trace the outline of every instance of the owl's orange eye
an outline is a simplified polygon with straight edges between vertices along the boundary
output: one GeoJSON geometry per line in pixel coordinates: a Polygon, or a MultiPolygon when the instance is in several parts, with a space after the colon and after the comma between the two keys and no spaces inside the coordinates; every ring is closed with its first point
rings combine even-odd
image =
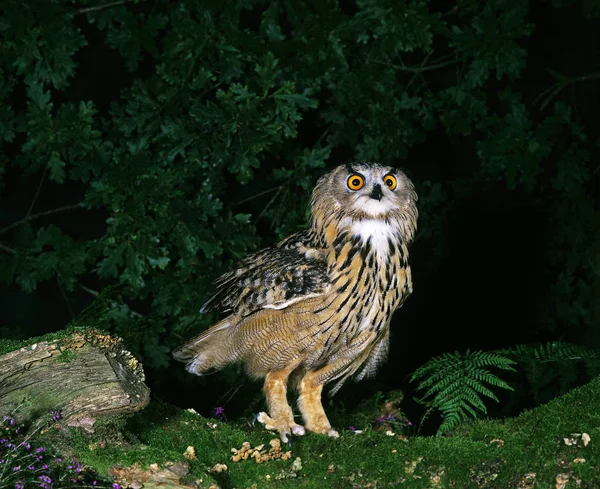
{"type": "Polygon", "coordinates": [[[395,176],[390,174],[389,174],[384,177],[384,182],[387,187],[391,190],[395,190],[397,186],[397,180],[395,176]]]}
{"type": "Polygon", "coordinates": [[[347,181],[348,188],[354,191],[360,190],[364,185],[364,179],[361,175],[355,174],[349,177],[347,181]]]}

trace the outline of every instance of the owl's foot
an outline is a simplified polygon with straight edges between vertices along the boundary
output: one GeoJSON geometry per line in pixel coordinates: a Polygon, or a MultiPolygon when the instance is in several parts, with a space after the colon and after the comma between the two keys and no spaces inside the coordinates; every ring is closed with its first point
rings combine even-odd
{"type": "Polygon", "coordinates": [[[325,434],[330,437],[335,438],[339,438],[340,435],[339,435],[338,431],[332,428],[330,428],[325,434]]]}
{"type": "Polygon", "coordinates": [[[282,441],[285,443],[291,442],[289,438],[292,434],[296,436],[301,436],[305,434],[305,430],[303,426],[297,424],[291,419],[274,419],[264,412],[260,412],[257,417],[257,421],[264,425],[267,430],[272,430],[278,432],[282,441]]]}
{"type": "Polygon", "coordinates": [[[305,420],[306,424],[306,428],[308,431],[320,434],[324,434],[330,437],[337,438],[339,437],[339,433],[334,429],[331,426],[327,418],[323,412],[323,416],[315,415],[307,420],[305,420]]]}
{"type": "Polygon", "coordinates": [[[332,428],[330,423],[323,408],[321,397],[323,386],[318,379],[321,371],[316,371],[312,372],[307,372],[301,380],[299,384],[299,389],[300,395],[298,399],[298,405],[303,417],[305,426],[308,431],[320,434],[324,434],[330,437],[338,438],[339,434],[336,430],[332,428]]]}
{"type": "Polygon", "coordinates": [[[336,430],[330,427],[329,428],[325,427],[321,429],[309,429],[307,430],[315,433],[322,434],[323,434],[333,438],[339,438],[339,432],[336,430]]]}

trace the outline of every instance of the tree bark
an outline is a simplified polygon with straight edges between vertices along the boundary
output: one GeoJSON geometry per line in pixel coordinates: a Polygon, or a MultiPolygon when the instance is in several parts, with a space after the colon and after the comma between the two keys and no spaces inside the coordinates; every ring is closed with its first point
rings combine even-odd
{"type": "Polygon", "coordinates": [[[146,406],[149,400],[149,389],[144,383],[144,374],[141,364],[124,348],[120,339],[91,330],[74,332],[58,340],[40,342],[0,356],[0,415],[11,414],[20,422],[44,418],[49,419],[51,410],[60,411],[62,421],[71,426],[79,426],[91,432],[98,417],[136,412],[146,406]]]}

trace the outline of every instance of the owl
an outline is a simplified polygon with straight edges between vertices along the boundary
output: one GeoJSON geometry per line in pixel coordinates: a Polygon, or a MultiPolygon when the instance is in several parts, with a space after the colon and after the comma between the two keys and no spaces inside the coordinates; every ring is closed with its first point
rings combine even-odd
{"type": "Polygon", "coordinates": [[[276,430],[285,443],[291,435],[304,435],[306,430],[335,437],[339,435],[331,426],[323,407],[321,398],[324,385],[335,382],[329,394],[336,393],[348,378],[362,379],[375,373],[377,367],[385,358],[388,350],[391,316],[413,290],[407,247],[414,237],[418,213],[416,206],[417,197],[412,183],[402,171],[375,163],[358,162],[337,167],[319,179],[312,195],[310,228],[291,235],[275,245],[247,256],[216,281],[216,293],[202,306],[201,312],[219,310],[227,314],[222,320],[173,352],[174,358],[185,363],[189,372],[201,375],[220,369],[233,362],[243,362],[246,372],[253,378],[264,379],[264,389],[268,410],[259,414],[258,419],[268,430],[276,430]],[[288,384],[299,392],[297,404],[304,424],[297,424],[287,398],[288,384]]]}

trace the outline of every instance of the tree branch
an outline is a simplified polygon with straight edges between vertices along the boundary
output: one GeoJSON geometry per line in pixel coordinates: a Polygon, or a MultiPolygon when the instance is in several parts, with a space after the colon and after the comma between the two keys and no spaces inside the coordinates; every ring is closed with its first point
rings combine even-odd
{"type": "Polygon", "coordinates": [[[25,223],[47,215],[73,209],[81,208],[81,203],[78,203],[60,207],[46,211],[31,215],[28,213],[26,217],[7,226],[1,229],[0,230],[0,235],[8,231],[25,223]]]}
{"type": "Polygon", "coordinates": [[[237,206],[255,199],[262,196],[270,193],[275,191],[279,192],[282,190],[283,186],[277,186],[257,193],[249,197],[237,202],[233,203],[232,206],[233,207],[237,206]]]}
{"type": "Polygon", "coordinates": [[[16,254],[16,251],[13,249],[1,243],[0,244],[0,250],[4,251],[11,254],[16,254]]]}
{"type": "Polygon", "coordinates": [[[73,320],[75,316],[70,304],[68,297],[66,293],[58,276],[57,274],[56,276],[56,280],[58,284],[60,292],[67,306],[70,316],[71,316],[71,320],[73,320]]]}
{"type": "Polygon", "coordinates": [[[539,97],[535,100],[534,104],[537,104],[540,100],[544,99],[540,106],[540,110],[543,111],[550,103],[556,97],[566,88],[577,83],[591,81],[600,79],[600,73],[592,73],[576,77],[569,77],[548,68],[546,70],[557,82],[551,86],[539,95],[539,97]]]}
{"type": "MultiPolygon", "coordinates": [[[[90,294],[96,297],[100,296],[100,292],[85,286],[81,284],[78,284],[81,289],[90,294]]],[[[0,250],[4,251],[11,254],[16,254],[15,250],[1,243],[0,244],[0,250]]],[[[63,295],[66,301],[72,316],[73,316],[73,312],[71,308],[65,293],[60,282],[57,278],[61,292],[63,295]]],[[[129,312],[135,317],[140,318],[144,318],[144,315],[136,311],[129,308],[129,312]]],[[[119,305],[117,301],[111,301],[111,305],[115,306],[119,305]]]]}
{"type": "MultiPolygon", "coordinates": [[[[81,289],[90,294],[96,297],[100,297],[100,292],[85,286],[81,284],[78,284],[81,289]]],[[[135,317],[140,318],[144,317],[144,315],[136,311],[129,308],[129,312],[135,317]]],[[[112,300],[114,301],[110,301],[110,302],[113,307],[115,306],[119,306],[120,304],[116,301],[112,300]]]]}
{"type": "Polygon", "coordinates": [[[461,59],[452,59],[445,61],[439,61],[444,58],[441,58],[436,61],[428,65],[421,64],[420,66],[411,66],[399,65],[392,63],[375,59],[369,59],[374,63],[386,66],[391,67],[398,70],[407,72],[417,74],[428,71],[439,69],[459,63],[461,59]]]}
{"type": "Polygon", "coordinates": [[[47,166],[44,170],[43,174],[38,185],[36,192],[27,212],[25,218],[29,217],[36,203],[40,193],[42,187],[48,172],[47,166]]]}
{"type": "Polygon", "coordinates": [[[275,201],[280,194],[283,188],[283,186],[281,186],[263,209],[257,218],[256,221],[260,220],[261,218],[265,213],[268,209],[275,201]]]}
{"type": "Polygon", "coordinates": [[[132,0],[120,0],[112,2],[106,4],[78,9],[75,15],[79,15],[108,8],[115,6],[120,5],[127,3],[128,3],[132,0]]]}

